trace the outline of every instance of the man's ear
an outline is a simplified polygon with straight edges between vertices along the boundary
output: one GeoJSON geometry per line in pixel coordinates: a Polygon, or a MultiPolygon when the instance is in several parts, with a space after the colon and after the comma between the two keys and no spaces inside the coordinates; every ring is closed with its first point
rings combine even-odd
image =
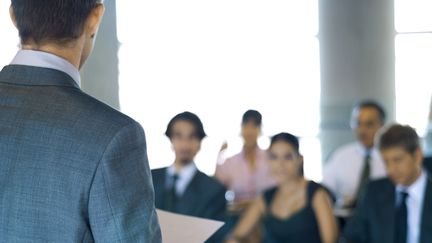
{"type": "Polygon", "coordinates": [[[85,26],[85,31],[88,36],[94,37],[97,32],[98,29],[102,20],[102,19],[105,9],[104,5],[102,3],[98,3],[96,7],[93,8],[86,21],[85,26]]]}
{"type": "Polygon", "coordinates": [[[15,27],[17,28],[17,25],[15,13],[13,8],[12,5],[11,5],[9,9],[9,11],[10,17],[15,27]]]}
{"type": "Polygon", "coordinates": [[[414,151],[414,156],[416,163],[420,166],[422,166],[424,157],[421,148],[417,148],[415,152],[414,151]]]}

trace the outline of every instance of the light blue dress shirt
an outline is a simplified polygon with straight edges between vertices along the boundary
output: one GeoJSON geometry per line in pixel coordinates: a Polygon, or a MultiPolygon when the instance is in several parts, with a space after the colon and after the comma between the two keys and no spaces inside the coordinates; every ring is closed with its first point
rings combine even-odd
{"type": "Polygon", "coordinates": [[[28,50],[19,50],[14,58],[11,63],[11,65],[22,65],[33,66],[38,67],[49,68],[61,71],[67,74],[76,82],[79,87],[81,86],[81,82],[79,70],[73,65],[68,61],[60,57],[50,53],[40,51],[28,50]]]}

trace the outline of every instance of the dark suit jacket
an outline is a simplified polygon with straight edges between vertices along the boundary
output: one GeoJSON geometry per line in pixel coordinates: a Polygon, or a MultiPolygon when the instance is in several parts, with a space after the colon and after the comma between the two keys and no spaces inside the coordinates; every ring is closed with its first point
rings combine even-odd
{"type": "MultiPolygon", "coordinates": [[[[344,231],[343,242],[368,243],[393,243],[394,227],[395,191],[395,186],[389,179],[385,178],[370,183],[367,188],[367,191],[363,199],[360,203],[353,218],[348,223],[344,231]]],[[[428,243],[432,242],[432,181],[428,175],[428,177],[424,199],[420,230],[420,243],[428,243]]]]}
{"type": "Polygon", "coordinates": [[[0,242],[161,242],[160,230],[154,205],[154,194],[147,158],[144,132],[139,124],[126,116],[82,92],[71,77],[64,73],[53,69],[19,65],[5,66],[0,73],[0,242]]]}
{"type": "Polygon", "coordinates": [[[425,157],[423,161],[423,167],[427,170],[430,175],[432,175],[432,156],[430,157],[425,157]]]}
{"type": "MultiPolygon", "coordinates": [[[[177,201],[175,212],[182,214],[199,217],[218,220],[224,220],[226,205],[225,195],[226,189],[224,186],[214,179],[197,170],[191,181],[187,187],[183,195],[177,201]]],[[[167,168],[153,169],[152,174],[155,192],[155,203],[157,208],[163,208],[165,197],[165,184],[167,172],[166,171],[167,168]]]]}

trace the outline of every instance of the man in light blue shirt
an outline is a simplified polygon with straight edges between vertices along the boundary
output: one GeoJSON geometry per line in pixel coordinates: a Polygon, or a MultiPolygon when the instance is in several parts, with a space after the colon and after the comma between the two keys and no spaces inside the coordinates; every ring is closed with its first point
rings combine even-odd
{"type": "Polygon", "coordinates": [[[103,15],[104,7],[99,0],[72,0],[52,1],[12,0],[10,11],[13,22],[18,29],[21,41],[21,49],[11,63],[0,71],[0,242],[161,242],[161,234],[154,204],[154,191],[147,156],[144,131],[137,122],[80,91],[79,70],[91,52],[96,33],[103,15]]]}

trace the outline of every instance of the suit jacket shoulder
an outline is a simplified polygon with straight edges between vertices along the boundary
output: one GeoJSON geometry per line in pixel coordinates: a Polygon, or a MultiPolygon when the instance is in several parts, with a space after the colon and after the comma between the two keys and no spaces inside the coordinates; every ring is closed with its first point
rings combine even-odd
{"type": "Polygon", "coordinates": [[[153,169],[151,170],[152,176],[154,179],[158,179],[162,177],[165,177],[166,173],[167,166],[162,168],[153,169]]]}
{"type": "Polygon", "coordinates": [[[372,181],[368,184],[363,198],[361,198],[353,216],[344,229],[343,236],[345,242],[368,243],[392,243],[394,220],[394,204],[395,198],[394,194],[395,188],[391,181],[387,178],[372,181]]]}
{"type": "Polygon", "coordinates": [[[198,170],[196,174],[194,179],[195,179],[201,183],[197,184],[202,189],[200,190],[212,189],[209,191],[215,192],[219,192],[222,190],[226,190],[226,187],[214,178],[209,176],[198,170]]]}
{"type": "Polygon", "coordinates": [[[9,200],[1,207],[8,208],[7,212],[0,210],[0,218],[4,221],[0,226],[0,233],[2,240],[13,242],[18,241],[31,241],[35,239],[48,242],[78,241],[83,242],[100,241],[104,242],[121,241],[160,241],[160,233],[156,215],[154,210],[153,189],[147,158],[145,136],[142,127],[132,119],[81,91],[67,74],[53,69],[16,65],[9,65],[0,72],[0,127],[0,145],[11,149],[5,150],[0,149],[0,195],[9,200]],[[133,228],[127,226],[133,224],[133,228]]]}
{"type": "Polygon", "coordinates": [[[432,178],[429,173],[426,187],[425,192],[423,206],[422,212],[422,216],[420,229],[420,243],[425,243],[432,242],[432,178]]]}
{"type": "Polygon", "coordinates": [[[208,176],[200,171],[198,169],[195,175],[186,189],[179,203],[179,210],[186,212],[190,212],[191,215],[206,218],[221,220],[225,219],[226,202],[225,197],[226,188],[220,182],[213,178],[208,176]]]}

